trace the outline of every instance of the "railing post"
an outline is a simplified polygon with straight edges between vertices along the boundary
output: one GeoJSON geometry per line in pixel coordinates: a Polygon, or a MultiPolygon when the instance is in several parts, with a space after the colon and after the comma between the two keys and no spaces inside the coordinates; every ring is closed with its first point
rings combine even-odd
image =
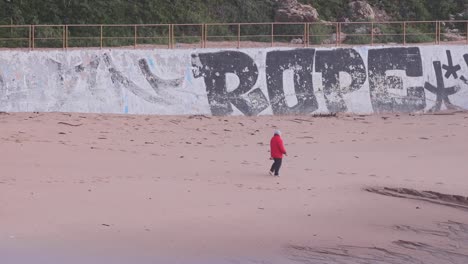
{"type": "Polygon", "coordinates": [[[303,34],[303,39],[302,37],[303,41],[303,47],[306,47],[306,27],[307,23],[304,23],[303,34]]]}
{"type": "Polygon", "coordinates": [[[104,48],[103,47],[103,25],[100,25],[100,49],[104,48]]]}
{"type": "Polygon", "coordinates": [[[138,48],[137,47],[137,26],[135,23],[134,28],[134,49],[138,48]]]}
{"type": "Polygon", "coordinates": [[[306,43],[306,47],[309,47],[310,37],[310,23],[306,23],[306,38],[307,36],[306,43]]]}
{"type": "Polygon", "coordinates": [[[375,45],[374,44],[374,24],[372,21],[371,26],[371,46],[375,45]]]}
{"type": "Polygon", "coordinates": [[[29,28],[29,35],[28,42],[28,46],[31,51],[32,48],[32,44],[31,46],[32,40],[31,42],[32,36],[32,25],[30,25],[29,28]]]}
{"type": "Polygon", "coordinates": [[[201,24],[201,38],[200,40],[201,48],[204,48],[204,24],[201,24]]]}
{"type": "Polygon", "coordinates": [[[340,21],[339,30],[339,35],[338,42],[338,46],[341,46],[342,44],[341,42],[342,28],[343,23],[341,22],[340,21]]]}
{"type": "Polygon", "coordinates": [[[403,22],[403,45],[406,46],[406,38],[407,26],[406,22],[407,21],[403,22]]]}
{"type": "Polygon", "coordinates": [[[466,23],[466,30],[465,28],[466,32],[465,30],[466,36],[466,42],[468,45],[468,21],[464,22],[466,23]]]}
{"type": "Polygon", "coordinates": [[[176,41],[175,30],[175,26],[173,23],[172,28],[172,47],[173,49],[176,48],[177,43],[176,41]]]}
{"type": "Polygon", "coordinates": [[[271,47],[274,47],[274,23],[271,23],[271,47]]]}
{"type": "Polygon", "coordinates": [[[67,25],[62,25],[62,40],[63,44],[62,42],[63,49],[66,49],[67,47],[67,25]]]}
{"type": "Polygon", "coordinates": [[[208,24],[204,24],[205,29],[204,44],[204,48],[207,48],[208,36],[208,24]]]}
{"type": "Polygon", "coordinates": [[[436,44],[438,44],[439,46],[440,42],[441,37],[440,39],[441,29],[441,25],[440,21],[436,21],[436,26],[437,24],[436,28],[437,32],[436,33],[436,44]]]}
{"type": "Polygon", "coordinates": [[[65,25],[60,26],[62,27],[62,49],[65,49],[65,25]]]}
{"type": "Polygon", "coordinates": [[[335,45],[338,46],[339,46],[339,43],[341,39],[341,22],[337,22],[336,29],[336,38],[335,45]]]}
{"type": "Polygon", "coordinates": [[[172,23],[170,26],[170,49],[173,49],[175,45],[175,41],[174,26],[172,23]]]}
{"type": "Polygon", "coordinates": [[[168,48],[171,49],[171,24],[169,24],[168,27],[168,48]]]}
{"type": "Polygon", "coordinates": [[[237,47],[239,50],[241,43],[240,44],[241,40],[241,25],[242,24],[238,23],[238,31],[237,29],[238,33],[237,42],[238,42],[237,47]]]}
{"type": "Polygon", "coordinates": [[[32,25],[32,47],[33,51],[35,47],[35,27],[36,26],[32,25]]]}
{"type": "Polygon", "coordinates": [[[206,46],[205,42],[206,30],[205,24],[202,24],[202,41],[201,39],[202,43],[202,48],[205,48],[206,46]]]}

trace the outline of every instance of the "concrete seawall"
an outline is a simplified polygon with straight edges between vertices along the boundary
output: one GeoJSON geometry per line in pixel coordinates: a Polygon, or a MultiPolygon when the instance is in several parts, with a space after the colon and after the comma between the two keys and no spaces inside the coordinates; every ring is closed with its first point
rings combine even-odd
{"type": "Polygon", "coordinates": [[[300,49],[264,49],[134,50],[7,51],[0,51],[0,111],[17,112],[68,112],[178,115],[193,114],[220,115],[260,115],[305,114],[339,112],[368,114],[386,112],[414,112],[468,109],[468,46],[415,46],[411,47],[379,47],[300,49]]]}

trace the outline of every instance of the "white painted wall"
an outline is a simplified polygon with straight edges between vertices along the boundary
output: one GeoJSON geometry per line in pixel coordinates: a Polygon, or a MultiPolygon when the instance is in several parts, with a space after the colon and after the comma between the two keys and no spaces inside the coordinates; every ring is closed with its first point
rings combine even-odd
{"type": "MultiPolygon", "coordinates": [[[[169,115],[211,114],[203,78],[193,78],[191,54],[217,52],[221,50],[208,49],[190,50],[117,50],[22,51],[0,51],[0,111],[15,112],[48,112],[52,111],[65,112],[106,113],[151,114],[169,115]],[[139,66],[140,59],[146,59],[152,73],[162,79],[174,81],[177,85],[162,84],[156,92],[145,77],[139,66]],[[115,76],[110,69],[120,72],[119,76],[130,82],[132,89],[127,88],[120,82],[114,80],[115,76]],[[106,56],[111,60],[106,64],[106,56]]],[[[453,64],[460,65],[461,69],[458,73],[458,78],[444,78],[446,86],[459,86],[461,91],[450,97],[452,103],[468,110],[468,85],[459,78],[463,75],[468,79],[468,67],[462,55],[468,54],[468,46],[421,46],[423,69],[423,77],[409,78],[402,71],[387,72],[387,75],[395,75],[403,77],[405,87],[416,86],[424,86],[425,81],[435,85],[437,81],[434,72],[433,61],[439,61],[443,64],[448,64],[446,50],[450,50],[453,58],[453,64]]],[[[369,92],[369,83],[368,78],[363,87],[357,91],[343,95],[350,113],[373,113],[369,92]]],[[[266,54],[270,51],[279,49],[240,49],[254,59],[260,73],[255,88],[260,88],[268,98],[265,69],[266,54]]],[[[312,73],[314,77],[314,89],[319,105],[318,113],[328,112],[322,90],[321,73],[312,73]]],[[[297,101],[294,97],[292,77],[286,73],[284,77],[288,103],[293,104],[297,101]]],[[[380,47],[360,47],[355,49],[362,57],[367,68],[368,50],[380,47]]],[[[427,105],[426,110],[431,109],[437,97],[426,90],[427,105]]],[[[228,89],[234,89],[238,84],[237,76],[228,76],[228,89]]],[[[344,87],[350,80],[349,74],[342,73],[339,78],[344,87]]],[[[260,114],[272,114],[271,106],[260,114]]],[[[405,91],[392,91],[392,93],[405,95],[405,91]]],[[[236,108],[233,114],[241,114],[236,108]]]]}

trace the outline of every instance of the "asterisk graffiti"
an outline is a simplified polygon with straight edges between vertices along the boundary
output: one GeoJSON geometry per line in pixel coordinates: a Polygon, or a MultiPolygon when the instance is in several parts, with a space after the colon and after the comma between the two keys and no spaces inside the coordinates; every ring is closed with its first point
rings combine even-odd
{"type": "Polygon", "coordinates": [[[428,112],[436,112],[440,110],[443,102],[448,110],[461,110],[462,108],[455,105],[450,102],[449,96],[455,94],[460,90],[460,86],[445,87],[442,71],[441,62],[439,61],[434,61],[433,63],[435,72],[436,74],[437,86],[432,85],[428,82],[425,83],[425,89],[436,95],[436,104],[428,112]]]}
{"type": "Polygon", "coordinates": [[[452,74],[456,80],[457,78],[458,80],[458,76],[457,72],[461,70],[461,66],[459,65],[453,65],[453,61],[450,49],[446,51],[448,61],[448,65],[445,65],[445,64],[441,67],[445,70],[446,70],[445,78],[449,79],[452,74]]]}

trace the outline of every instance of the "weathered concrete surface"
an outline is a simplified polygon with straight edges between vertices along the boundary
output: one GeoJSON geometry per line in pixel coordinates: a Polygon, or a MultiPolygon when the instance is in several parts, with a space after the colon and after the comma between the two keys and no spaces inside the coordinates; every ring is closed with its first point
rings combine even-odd
{"type": "Polygon", "coordinates": [[[84,50],[62,51],[0,51],[0,111],[17,112],[53,112],[120,113],[174,115],[194,114],[233,115],[306,114],[336,112],[358,113],[413,112],[468,109],[468,52],[465,46],[423,46],[419,47],[374,47],[319,49],[271,49],[215,50],[211,49],[195,50],[84,50]]]}

